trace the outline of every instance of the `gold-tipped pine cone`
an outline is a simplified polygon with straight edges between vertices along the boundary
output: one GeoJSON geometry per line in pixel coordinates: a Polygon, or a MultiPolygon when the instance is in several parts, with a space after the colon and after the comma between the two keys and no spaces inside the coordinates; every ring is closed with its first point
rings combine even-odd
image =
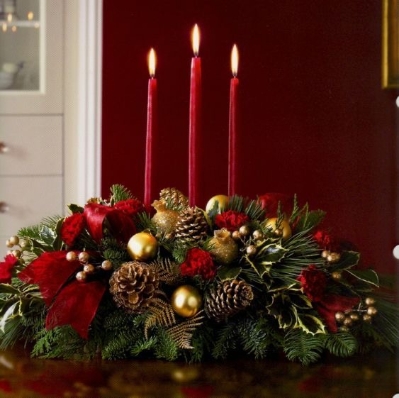
{"type": "Polygon", "coordinates": [[[205,310],[209,317],[214,319],[219,322],[225,320],[225,319],[234,315],[248,307],[251,303],[254,296],[252,287],[243,280],[233,279],[235,280],[228,280],[218,284],[210,293],[206,299],[205,310]]]}
{"type": "Polygon", "coordinates": [[[189,201],[188,199],[182,192],[175,188],[165,188],[160,191],[160,199],[164,201],[166,204],[168,209],[179,211],[189,206],[189,201]]]}
{"type": "Polygon", "coordinates": [[[145,263],[137,261],[123,263],[113,274],[110,279],[110,291],[116,304],[130,313],[140,313],[146,310],[158,288],[159,280],[157,272],[145,263]]]}

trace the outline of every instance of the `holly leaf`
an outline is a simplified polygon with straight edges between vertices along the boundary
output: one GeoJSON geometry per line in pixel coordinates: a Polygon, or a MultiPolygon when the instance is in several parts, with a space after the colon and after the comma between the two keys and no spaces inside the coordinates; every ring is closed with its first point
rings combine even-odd
{"type": "Polygon", "coordinates": [[[325,329],[325,325],[323,323],[320,319],[313,315],[307,314],[303,314],[299,313],[298,315],[297,313],[297,327],[298,327],[307,333],[314,335],[318,333],[326,333],[325,329]]]}
{"type": "Polygon", "coordinates": [[[370,269],[365,269],[367,270],[347,270],[346,272],[365,283],[370,284],[374,286],[379,287],[379,279],[378,275],[374,270],[370,269]]]}
{"type": "Polygon", "coordinates": [[[242,268],[240,267],[232,267],[228,265],[222,265],[218,270],[217,275],[221,280],[222,281],[234,279],[238,277],[238,276],[241,272],[242,268]]]}
{"type": "Polygon", "coordinates": [[[290,294],[290,299],[293,305],[295,305],[297,308],[306,309],[312,308],[312,305],[308,297],[302,294],[292,294],[291,296],[290,294]]]}
{"type": "Polygon", "coordinates": [[[303,209],[300,211],[304,214],[301,215],[295,228],[296,232],[305,231],[311,230],[313,228],[319,224],[324,218],[326,213],[324,211],[320,210],[309,211],[308,209],[308,205],[305,205],[303,209]]]}
{"type": "Polygon", "coordinates": [[[339,270],[346,270],[355,266],[358,264],[360,258],[360,254],[358,252],[350,251],[345,251],[341,253],[341,256],[339,261],[334,267],[334,271],[339,270]]]}

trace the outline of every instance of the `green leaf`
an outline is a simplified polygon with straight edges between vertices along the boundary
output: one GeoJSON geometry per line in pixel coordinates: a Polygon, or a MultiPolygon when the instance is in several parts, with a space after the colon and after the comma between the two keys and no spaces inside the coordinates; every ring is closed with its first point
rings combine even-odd
{"type": "Polygon", "coordinates": [[[0,323],[0,329],[4,334],[5,330],[6,324],[12,319],[18,316],[20,316],[19,309],[20,303],[21,302],[17,301],[10,305],[7,310],[1,318],[0,323]]]}
{"type": "Polygon", "coordinates": [[[306,309],[312,308],[312,305],[310,301],[306,295],[300,294],[291,294],[290,297],[292,304],[296,306],[297,308],[306,309]]]}
{"type": "Polygon", "coordinates": [[[281,246],[281,245],[274,243],[271,244],[261,245],[258,249],[256,258],[260,260],[261,263],[265,265],[269,265],[281,261],[284,257],[288,250],[281,246]]]}
{"type": "Polygon", "coordinates": [[[313,315],[307,314],[303,314],[299,313],[297,317],[297,323],[298,327],[302,329],[305,332],[314,335],[318,333],[325,333],[325,326],[321,320],[315,316],[313,315]]]}
{"type": "Polygon", "coordinates": [[[71,212],[71,213],[75,214],[76,213],[82,213],[84,212],[84,208],[78,205],[74,204],[70,204],[66,207],[68,207],[71,212]]]}
{"type": "Polygon", "coordinates": [[[19,293],[18,289],[17,289],[11,285],[7,284],[0,284],[0,294],[11,294],[18,295],[19,293]]]}
{"type": "Polygon", "coordinates": [[[222,265],[218,270],[217,276],[223,281],[237,278],[238,276],[241,272],[242,268],[240,267],[232,267],[228,265],[222,265]]]}
{"type": "Polygon", "coordinates": [[[334,266],[334,270],[346,270],[353,267],[358,264],[360,258],[360,254],[358,252],[350,251],[343,251],[341,255],[339,262],[334,266]]]}
{"type": "Polygon", "coordinates": [[[347,270],[347,272],[359,280],[360,280],[368,284],[370,284],[374,286],[379,287],[379,279],[378,275],[374,270],[370,269],[365,269],[367,270],[347,270]]]}

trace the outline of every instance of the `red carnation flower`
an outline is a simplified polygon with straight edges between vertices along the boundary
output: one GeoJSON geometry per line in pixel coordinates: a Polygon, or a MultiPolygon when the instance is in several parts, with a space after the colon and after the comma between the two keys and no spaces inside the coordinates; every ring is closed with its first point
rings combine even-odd
{"type": "Polygon", "coordinates": [[[204,279],[211,279],[215,277],[216,273],[216,267],[213,261],[210,253],[204,250],[197,248],[193,248],[188,250],[185,262],[182,263],[180,267],[181,273],[184,276],[188,276],[192,277],[196,275],[200,275],[204,279]]]}
{"type": "Polygon", "coordinates": [[[313,237],[321,249],[334,251],[338,251],[339,249],[339,245],[337,241],[326,231],[321,229],[319,229],[314,232],[313,237]]]}
{"type": "Polygon", "coordinates": [[[249,216],[244,213],[239,212],[231,210],[218,214],[215,218],[215,223],[220,230],[224,228],[231,232],[232,232],[238,229],[243,225],[250,221],[249,216]]]}
{"type": "Polygon", "coordinates": [[[133,199],[127,199],[129,200],[120,201],[115,204],[114,207],[115,208],[122,211],[130,216],[133,216],[139,212],[143,211],[144,209],[143,205],[139,200],[133,199]]]}
{"type": "Polygon", "coordinates": [[[309,265],[309,267],[303,270],[297,279],[301,284],[303,291],[310,300],[314,302],[320,302],[323,298],[327,282],[326,276],[324,272],[319,270],[313,265],[309,265]]]}
{"type": "Polygon", "coordinates": [[[293,196],[281,193],[266,193],[258,197],[262,207],[265,211],[266,218],[271,218],[277,216],[277,211],[280,204],[281,211],[283,211],[287,214],[292,213],[293,205],[293,196]]]}
{"type": "Polygon", "coordinates": [[[61,237],[63,241],[68,246],[73,246],[73,245],[80,234],[83,230],[85,226],[85,221],[83,213],[75,213],[65,218],[61,228],[61,237]]]}
{"type": "Polygon", "coordinates": [[[6,261],[0,262],[0,283],[9,283],[11,282],[12,274],[12,270],[15,265],[18,262],[18,258],[11,254],[9,254],[4,257],[4,260],[6,261]]]}

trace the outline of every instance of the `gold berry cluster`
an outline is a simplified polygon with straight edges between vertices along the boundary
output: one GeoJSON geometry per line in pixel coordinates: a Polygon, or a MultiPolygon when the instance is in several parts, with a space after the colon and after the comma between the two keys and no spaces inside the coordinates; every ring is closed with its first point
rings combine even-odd
{"type": "Polygon", "coordinates": [[[102,264],[96,264],[92,261],[88,252],[84,251],[78,253],[74,251],[68,251],[65,258],[69,261],[79,261],[82,265],[82,269],[76,273],[76,279],[80,282],[85,282],[88,278],[96,275],[100,275],[104,273],[104,271],[110,271],[113,269],[113,265],[110,260],[105,260],[100,263],[102,264]]]}
{"type": "Polygon", "coordinates": [[[29,241],[24,239],[19,239],[19,237],[17,236],[11,236],[10,238],[6,240],[6,245],[9,249],[6,254],[10,254],[19,259],[21,258],[23,251],[29,249],[30,245],[29,241]]]}
{"type": "Polygon", "coordinates": [[[376,300],[371,297],[366,297],[363,303],[356,309],[346,312],[339,311],[335,314],[335,318],[337,322],[340,326],[340,330],[347,331],[353,326],[357,323],[361,321],[369,323],[372,322],[373,317],[379,312],[375,306],[376,300]]]}

